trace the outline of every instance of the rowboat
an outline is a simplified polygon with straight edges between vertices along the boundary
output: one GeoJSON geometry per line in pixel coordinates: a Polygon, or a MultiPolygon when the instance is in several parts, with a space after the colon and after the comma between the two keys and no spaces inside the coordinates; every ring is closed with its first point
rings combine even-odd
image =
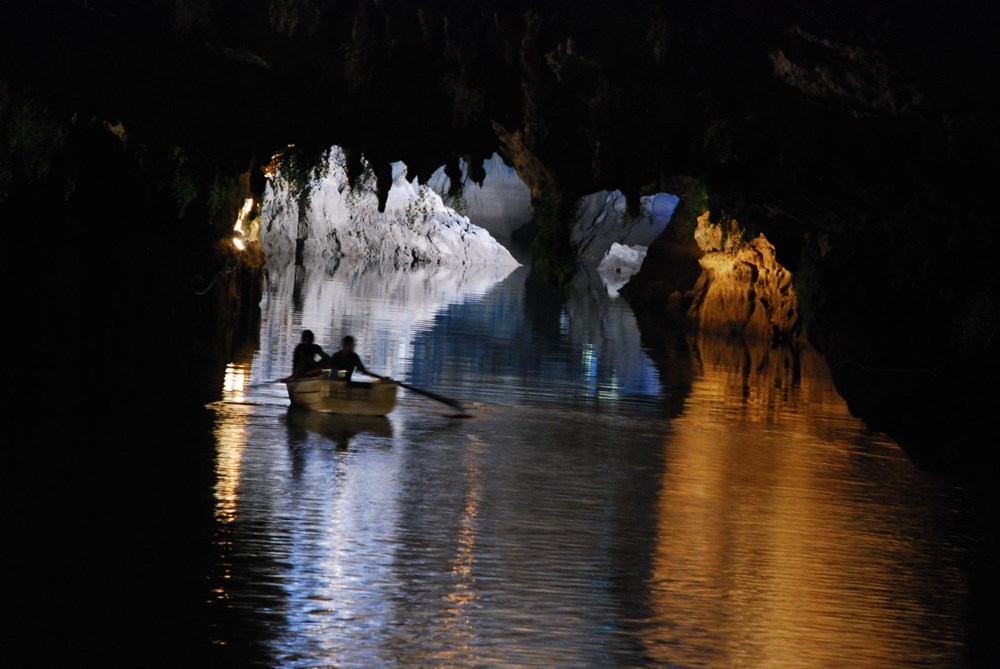
{"type": "Polygon", "coordinates": [[[387,379],[370,382],[354,382],[324,375],[311,377],[291,377],[284,379],[292,405],[322,413],[363,416],[384,416],[393,410],[396,402],[397,382],[387,379]]]}

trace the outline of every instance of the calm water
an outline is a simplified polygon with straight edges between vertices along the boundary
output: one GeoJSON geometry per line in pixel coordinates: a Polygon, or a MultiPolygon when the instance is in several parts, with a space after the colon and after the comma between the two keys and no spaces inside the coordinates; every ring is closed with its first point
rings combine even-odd
{"type": "Polygon", "coordinates": [[[968,625],[968,562],[974,546],[962,514],[963,494],[953,482],[917,470],[893,442],[851,418],[816,354],[741,347],[708,339],[673,342],[656,363],[642,350],[632,312],[587,275],[569,296],[558,295],[520,268],[505,277],[469,272],[400,271],[344,264],[326,269],[272,268],[268,275],[259,347],[228,366],[224,400],[212,407],[216,416],[215,557],[207,616],[220,652],[282,667],[498,666],[939,667],[962,665],[968,625]],[[468,402],[475,419],[451,420],[448,408],[401,390],[399,408],[386,420],[341,418],[289,411],[283,386],[265,383],[289,372],[291,349],[304,326],[313,329],[324,348],[351,332],[369,368],[468,402]]]}

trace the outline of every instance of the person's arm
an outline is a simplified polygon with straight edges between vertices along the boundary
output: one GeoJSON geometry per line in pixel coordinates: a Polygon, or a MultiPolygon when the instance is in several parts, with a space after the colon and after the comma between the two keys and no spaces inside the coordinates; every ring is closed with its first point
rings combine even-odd
{"type": "Polygon", "coordinates": [[[314,358],[317,354],[319,357],[319,365],[328,365],[331,361],[331,357],[322,350],[317,344],[314,350],[314,358]]]}
{"type": "Polygon", "coordinates": [[[368,371],[364,366],[359,356],[355,352],[355,358],[356,368],[366,375],[371,376],[371,375],[368,371]]]}

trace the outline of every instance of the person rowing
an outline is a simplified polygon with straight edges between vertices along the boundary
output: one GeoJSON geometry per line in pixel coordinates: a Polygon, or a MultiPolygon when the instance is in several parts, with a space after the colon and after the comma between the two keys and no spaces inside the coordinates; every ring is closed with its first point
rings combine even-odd
{"type": "Polygon", "coordinates": [[[321,347],[314,343],[314,333],[310,330],[303,330],[301,341],[296,347],[293,354],[293,377],[302,377],[317,376],[321,374],[323,368],[329,368],[331,357],[324,352],[321,347]]]}
{"type": "Polygon", "coordinates": [[[355,341],[353,337],[349,335],[343,338],[342,343],[342,348],[333,354],[330,358],[329,363],[333,371],[333,375],[345,380],[350,381],[355,368],[365,375],[374,376],[364,366],[355,350],[355,341]]]}
{"type": "MultiPolygon", "coordinates": [[[[366,375],[379,379],[392,385],[366,384],[357,385],[369,389],[377,387],[382,388],[398,386],[458,409],[462,413],[449,417],[462,418],[471,417],[459,402],[430,391],[368,371],[355,351],[355,339],[351,336],[345,336],[342,340],[342,348],[331,356],[326,355],[314,342],[313,332],[306,330],[302,332],[302,342],[296,347],[293,358],[293,376],[278,380],[287,384],[292,404],[330,413],[347,413],[323,405],[324,402],[336,404],[336,392],[324,397],[315,387],[315,382],[306,381],[301,396],[297,396],[301,377],[322,377],[322,369],[331,369],[331,378],[349,382],[355,369],[366,375]],[[309,403],[317,403],[324,408],[317,409],[309,403]],[[309,397],[307,401],[302,397],[309,397]]],[[[383,415],[392,409],[395,403],[395,394],[392,390],[392,403],[384,409],[384,413],[371,413],[362,415],[383,415]]]]}

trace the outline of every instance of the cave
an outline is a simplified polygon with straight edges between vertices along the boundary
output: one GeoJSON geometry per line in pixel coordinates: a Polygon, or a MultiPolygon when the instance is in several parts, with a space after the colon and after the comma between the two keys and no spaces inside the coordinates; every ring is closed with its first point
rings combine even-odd
{"type": "MultiPolygon", "coordinates": [[[[1000,92],[991,74],[1000,63],[997,9],[965,0],[906,6],[888,0],[742,3],[720,0],[653,2],[310,0],[197,1],[41,0],[0,7],[0,218],[7,233],[8,264],[27,284],[12,289],[14,313],[26,315],[30,353],[15,360],[14,373],[38,394],[52,375],[69,372],[84,388],[49,429],[66,452],[49,465],[76,498],[85,473],[101,479],[129,445],[109,435],[123,419],[148,427],[157,467],[168,473],[151,489],[135,481],[118,493],[150,501],[174,484],[195,488],[186,471],[206,471],[201,408],[218,396],[229,363],[241,346],[258,339],[267,255],[257,243],[234,243],[233,226],[264,201],[274,169],[301,181],[338,146],[348,186],[371,178],[379,212],[385,211],[399,162],[418,183],[481,184],[493,165],[507,165],[527,189],[531,218],[514,233],[529,245],[538,293],[572,291],[582,242],[573,233],[582,198],[597,192],[616,192],[628,216],[638,216],[659,193],[672,195],[670,224],[649,244],[640,270],[619,288],[639,324],[643,344],[666,361],[685,332],[718,328],[722,336],[755,338],[779,351],[803,341],[820,353],[852,415],[895,440],[922,469],[957,475],[990,503],[993,475],[991,408],[998,398],[1000,302],[996,265],[998,193],[988,164],[1000,148],[1000,92]],[[737,256],[748,274],[749,296],[725,296],[733,312],[750,309],[748,323],[704,306],[737,256]],[[175,449],[179,435],[157,436],[156,423],[190,422],[190,444],[175,449]],[[84,463],[80,450],[99,454],[84,463]]],[[[143,535],[139,549],[150,551],[205,524],[203,504],[194,494],[176,514],[163,511],[164,533],[143,535]]],[[[11,440],[27,467],[38,468],[38,431],[11,426],[11,440]]],[[[88,507],[128,525],[141,511],[119,510],[110,495],[88,507]]],[[[208,560],[186,537],[169,559],[208,560]]],[[[49,408],[29,401],[33,423],[48,422],[49,408]]],[[[168,598],[199,587],[188,580],[168,598]]]]}

